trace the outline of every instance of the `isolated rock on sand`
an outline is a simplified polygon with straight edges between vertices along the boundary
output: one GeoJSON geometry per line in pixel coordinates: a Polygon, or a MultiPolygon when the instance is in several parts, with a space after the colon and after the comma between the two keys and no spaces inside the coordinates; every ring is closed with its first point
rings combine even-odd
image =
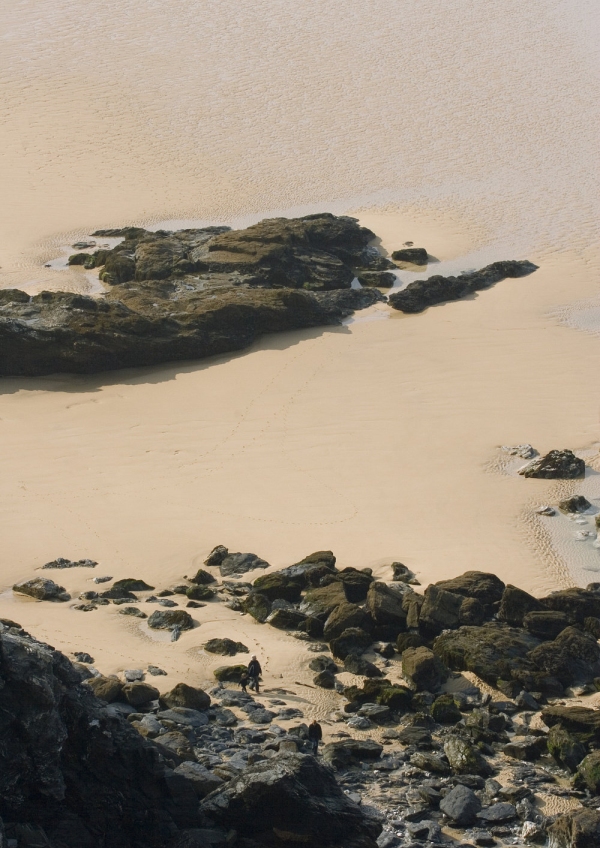
{"type": "Polygon", "coordinates": [[[313,684],[321,688],[328,689],[330,690],[335,688],[336,680],[334,673],[328,670],[324,670],[315,675],[313,679],[313,684]]]}
{"type": "Polygon", "coordinates": [[[178,683],[173,689],[161,695],[159,701],[161,708],[165,709],[168,708],[180,707],[200,711],[208,709],[211,703],[211,698],[205,691],[197,687],[193,687],[183,683],[178,683]]]}
{"type": "Polygon", "coordinates": [[[141,579],[135,578],[125,578],[114,582],[112,589],[123,589],[131,592],[142,591],[152,591],[155,587],[151,586],[141,579]]]}
{"type": "Polygon", "coordinates": [[[534,460],[519,470],[519,474],[528,478],[559,479],[575,479],[585,476],[585,462],[568,449],[563,450],[552,450],[544,456],[534,460]]]}
{"type": "Polygon", "coordinates": [[[561,511],[567,513],[581,513],[591,508],[592,504],[582,495],[576,495],[559,502],[558,506],[561,511]]]}
{"type": "Polygon", "coordinates": [[[53,601],[68,601],[70,596],[63,587],[48,579],[38,577],[30,580],[15,584],[12,590],[17,593],[27,595],[38,600],[53,601]]]}
{"type": "Polygon", "coordinates": [[[123,606],[119,611],[120,614],[139,618],[144,619],[148,618],[147,614],[138,608],[133,606],[123,606]]]}
{"type": "Polygon", "coordinates": [[[189,613],[182,610],[157,610],[150,615],[148,622],[148,626],[154,629],[162,629],[171,630],[175,627],[185,630],[192,629],[194,625],[193,620],[189,613]]]}
{"type": "Polygon", "coordinates": [[[357,848],[376,848],[375,840],[381,830],[381,826],[363,813],[360,807],[349,799],[338,785],[331,771],[310,755],[284,753],[275,758],[248,767],[236,780],[217,790],[201,803],[201,811],[211,820],[249,835],[259,842],[276,837],[284,841],[315,848],[344,844],[349,841],[357,848]]]}
{"type": "Polygon", "coordinates": [[[532,273],[538,267],[527,261],[498,261],[478,271],[461,274],[457,277],[444,277],[440,275],[434,275],[425,280],[416,281],[410,284],[403,290],[390,295],[388,299],[390,306],[406,313],[418,313],[435,304],[459,299],[482,289],[486,288],[507,277],[522,277],[532,273]]]}
{"type": "MultiPolygon", "coordinates": [[[[195,584],[202,585],[208,585],[216,582],[216,578],[210,573],[203,569],[199,569],[193,577],[189,578],[190,582],[195,584]]],[[[222,550],[226,552],[226,548],[222,550]]]]}
{"type": "Polygon", "coordinates": [[[228,553],[226,557],[220,562],[220,571],[222,576],[239,576],[258,568],[270,568],[269,563],[252,553],[228,553]]]}
{"type": "Polygon", "coordinates": [[[209,600],[215,597],[215,592],[205,584],[194,584],[186,589],[185,593],[188,599],[196,601],[203,600],[209,600]]]}
{"type": "Polygon", "coordinates": [[[204,562],[204,564],[210,567],[219,566],[223,561],[228,554],[228,550],[225,546],[221,545],[216,545],[212,550],[204,562]]]}
{"type": "Polygon", "coordinates": [[[227,656],[233,656],[239,653],[248,653],[249,649],[241,642],[237,642],[228,638],[215,638],[206,642],[203,647],[207,652],[227,656]]]}
{"type": "Polygon", "coordinates": [[[419,265],[428,265],[428,254],[425,248],[405,248],[397,250],[392,253],[392,259],[398,262],[404,262],[419,265]]]}
{"type": "Polygon", "coordinates": [[[220,666],[213,671],[215,678],[220,682],[231,682],[238,683],[247,672],[247,665],[243,664],[235,664],[237,665],[225,666],[220,666]]]}
{"type": "Polygon", "coordinates": [[[92,568],[99,564],[95,561],[90,559],[81,559],[77,561],[73,561],[59,556],[58,558],[45,564],[42,568],[45,569],[63,569],[79,567],[87,567],[92,568]]]}

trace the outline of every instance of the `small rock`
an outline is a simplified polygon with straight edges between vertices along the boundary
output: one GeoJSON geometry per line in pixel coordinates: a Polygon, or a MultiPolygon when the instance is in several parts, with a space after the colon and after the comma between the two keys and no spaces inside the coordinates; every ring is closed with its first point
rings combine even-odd
{"type": "Polygon", "coordinates": [[[575,479],[585,476],[585,462],[576,456],[571,450],[553,450],[544,456],[529,463],[518,471],[519,475],[529,478],[558,479],[575,479]]]}
{"type": "Polygon", "coordinates": [[[559,502],[558,506],[561,511],[569,514],[582,513],[591,508],[592,504],[582,495],[576,495],[559,502]]]}
{"type": "Polygon", "coordinates": [[[160,629],[171,630],[177,626],[182,630],[188,630],[193,628],[194,624],[193,620],[189,614],[183,610],[175,610],[159,611],[157,610],[151,614],[148,620],[148,626],[154,629],[160,629]]]}
{"type": "Polygon", "coordinates": [[[548,505],[542,505],[535,510],[536,514],[547,516],[552,516],[556,515],[556,510],[552,507],[548,505]]]}
{"type": "Polygon", "coordinates": [[[537,455],[537,451],[528,443],[519,445],[511,446],[502,445],[502,450],[510,455],[519,457],[525,459],[530,459],[537,455]]]}
{"type": "Polygon", "coordinates": [[[465,786],[458,784],[444,797],[440,803],[440,810],[452,821],[460,827],[466,827],[472,825],[481,809],[481,802],[472,790],[465,786]]]}
{"type": "Polygon", "coordinates": [[[45,578],[38,577],[30,580],[15,584],[13,587],[13,591],[20,594],[25,594],[38,600],[53,601],[68,601],[70,598],[65,589],[57,584],[53,581],[45,578]]]}
{"type": "Polygon", "coordinates": [[[159,690],[149,684],[140,682],[133,682],[124,684],[122,691],[127,703],[134,707],[143,706],[151,701],[157,700],[159,696],[159,690]]]}
{"type": "Polygon", "coordinates": [[[94,659],[89,653],[85,652],[74,652],[74,656],[77,660],[79,662],[87,664],[94,664],[94,659]]]}
{"type": "Polygon", "coordinates": [[[104,576],[100,577],[94,577],[93,580],[94,583],[99,584],[111,581],[114,578],[111,576],[104,576]]]}
{"type": "Polygon", "coordinates": [[[138,608],[133,606],[123,606],[119,611],[120,614],[125,615],[146,619],[148,615],[138,608]]]}
{"type": "Polygon", "coordinates": [[[150,674],[154,676],[166,676],[167,672],[160,668],[153,665],[149,665],[147,670],[149,674],[150,674]]]}
{"type": "Polygon", "coordinates": [[[144,679],[144,674],[143,670],[139,669],[128,669],[123,672],[125,678],[127,682],[140,681],[144,679]]]}
{"type": "Polygon", "coordinates": [[[480,820],[487,824],[494,825],[501,824],[515,819],[517,815],[515,806],[506,802],[500,802],[489,807],[481,811],[478,816],[480,820]]]}

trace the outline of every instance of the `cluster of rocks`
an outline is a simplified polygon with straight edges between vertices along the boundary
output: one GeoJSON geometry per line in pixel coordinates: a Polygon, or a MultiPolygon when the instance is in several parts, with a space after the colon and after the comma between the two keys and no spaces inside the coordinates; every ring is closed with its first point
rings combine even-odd
{"type": "MultiPolygon", "coordinates": [[[[96,269],[108,289],[101,298],[72,293],[44,291],[32,297],[17,289],[0,290],[0,375],[36,375],[60,372],[85,373],[211,356],[245,348],[261,334],[337,324],[354,311],[387,300],[380,290],[395,285],[397,265],[371,244],[376,235],[350,217],[324,213],[295,219],[268,219],[241,231],[222,227],[153,232],[134,227],[99,231],[93,235],[123,239],[116,247],[72,254],[68,263],[96,269]]],[[[504,262],[458,278],[431,277],[389,297],[389,304],[404,311],[420,311],[430,304],[459,297],[507,276],[521,276],[535,269],[530,263],[504,262]]],[[[422,247],[393,252],[395,261],[426,264],[428,256],[422,247]]]]}
{"type": "MultiPolygon", "coordinates": [[[[101,690],[102,699],[93,692],[93,678],[82,684],[82,672],[54,649],[36,641],[13,623],[0,624],[0,844],[5,848],[256,848],[301,843],[309,847],[350,845],[359,848],[374,848],[382,827],[340,788],[331,769],[303,752],[306,725],[288,733],[279,728],[232,730],[227,708],[214,704],[207,693],[182,684],[142,705],[107,703],[108,690],[101,690]]],[[[220,702],[228,702],[228,695],[223,691],[220,702]]]]}

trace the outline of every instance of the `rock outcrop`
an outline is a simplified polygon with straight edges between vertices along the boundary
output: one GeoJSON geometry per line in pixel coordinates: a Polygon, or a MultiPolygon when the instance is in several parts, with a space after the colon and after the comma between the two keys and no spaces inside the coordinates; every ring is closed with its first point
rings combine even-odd
{"type": "Polygon", "coordinates": [[[487,288],[505,278],[509,277],[516,278],[526,276],[534,272],[538,267],[527,261],[499,261],[485,267],[481,270],[448,277],[437,275],[411,283],[403,290],[390,295],[388,302],[393,308],[406,313],[418,313],[435,304],[460,299],[479,290],[487,288]]]}

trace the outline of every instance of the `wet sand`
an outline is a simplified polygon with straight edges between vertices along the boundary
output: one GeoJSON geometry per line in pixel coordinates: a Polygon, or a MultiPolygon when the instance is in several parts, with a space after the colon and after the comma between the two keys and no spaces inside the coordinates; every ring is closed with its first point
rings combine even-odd
{"type": "MultiPolygon", "coordinates": [[[[96,227],[197,221],[245,225],[272,213],[303,214],[319,210],[355,213],[378,233],[389,250],[412,240],[439,260],[427,272],[470,270],[497,259],[528,258],[541,266],[532,277],[504,281],[471,299],[406,317],[379,307],[343,327],[269,337],[238,356],[110,375],[1,381],[0,442],[4,590],[56,556],[97,558],[104,574],[142,577],[161,588],[193,570],[216,542],[257,553],[279,568],[315,549],[333,549],[342,565],[369,566],[389,578],[389,562],[400,559],[416,571],[423,584],[477,567],[539,594],[574,581],[566,563],[523,518],[549,499],[549,483],[495,474],[490,468],[499,445],[528,441],[542,451],[556,447],[589,448],[598,441],[597,337],[560,322],[565,308],[597,297],[595,149],[597,109],[592,32],[600,14],[588,0],[483,5],[453,2],[437,13],[412,2],[315,3],[295,9],[280,0],[260,0],[228,17],[222,3],[179,4],[176,11],[135,1],[124,10],[110,3],[91,11],[78,0],[61,0],[43,15],[24,4],[3,10],[2,183],[11,201],[0,208],[0,286],[89,289],[94,284],[79,271],[42,267],[96,227]]],[[[12,598],[0,595],[0,611],[60,648],[89,650],[106,672],[151,661],[183,674],[201,673],[186,650],[214,635],[235,636],[243,622],[275,669],[294,661],[297,641],[224,611],[173,645],[151,642],[113,608],[87,613],[12,598]]],[[[89,574],[57,573],[69,590],[81,591],[89,574]]]]}

